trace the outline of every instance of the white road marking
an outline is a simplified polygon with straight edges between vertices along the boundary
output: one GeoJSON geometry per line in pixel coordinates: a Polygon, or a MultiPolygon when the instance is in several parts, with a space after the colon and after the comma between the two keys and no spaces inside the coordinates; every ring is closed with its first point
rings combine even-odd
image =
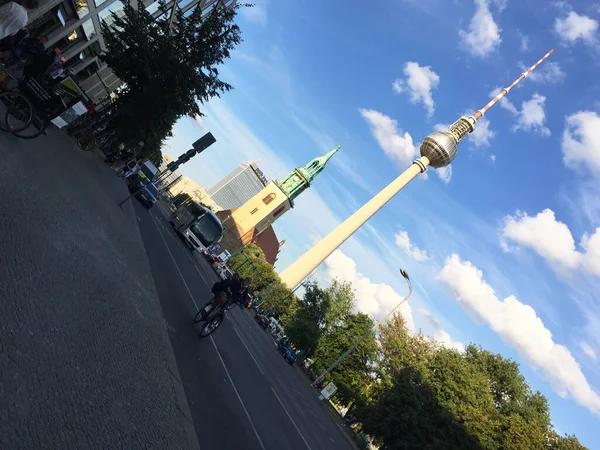
{"type": "Polygon", "coordinates": [[[189,287],[186,282],[184,277],[174,257],[171,252],[169,247],[161,231],[157,224],[158,224],[153,214],[151,216],[156,225],[160,235],[174,264],[183,282],[183,283],[187,290],[193,303],[197,311],[199,308],[189,287]]]}
{"type": "Polygon", "coordinates": [[[306,417],[299,405],[290,393],[281,380],[277,379],[278,383],[279,382],[283,389],[288,395],[296,407],[296,408],[300,414],[304,417],[306,417]]]}
{"type": "Polygon", "coordinates": [[[211,287],[200,270],[199,268],[198,268],[193,256],[189,253],[189,249],[187,253],[190,259],[192,263],[192,264],[203,280],[205,284],[209,287],[211,287]]]}
{"type": "Polygon", "coordinates": [[[233,327],[240,340],[252,358],[258,368],[263,375],[264,377],[264,373],[254,356],[246,344],[244,340],[239,333],[236,327],[232,324],[233,327]]]}
{"type": "Polygon", "coordinates": [[[210,339],[220,360],[233,389],[238,398],[239,401],[248,419],[251,426],[260,445],[263,450],[266,450],[260,437],[249,414],[241,397],[237,390],[221,355],[211,335],[210,339]]]}
{"type": "Polygon", "coordinates": [[[306,440],[294,421],[278,395],[272,386],[271,388],[274,394],[278,400],[286,414],[292,423],[298,433],[309,450],[313,450],[312,449],[306,440]]]}
{"type": "Polygon", "coordinates": [[[140,217],[136,215],[138,221],[141,221],[140,217]]]}

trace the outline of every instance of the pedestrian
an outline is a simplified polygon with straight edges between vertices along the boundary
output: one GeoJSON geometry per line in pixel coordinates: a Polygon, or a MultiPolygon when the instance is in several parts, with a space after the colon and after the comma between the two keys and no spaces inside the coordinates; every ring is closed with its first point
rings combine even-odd
{"type": "Polygon", "coordinates": [[[0,40],[15,34],[27,25],[28,19],[27,9],[35,9],[39,5],[38,0],[20,0],[19,3],[14,2],[10,2],[0,7],[0,40]]]}

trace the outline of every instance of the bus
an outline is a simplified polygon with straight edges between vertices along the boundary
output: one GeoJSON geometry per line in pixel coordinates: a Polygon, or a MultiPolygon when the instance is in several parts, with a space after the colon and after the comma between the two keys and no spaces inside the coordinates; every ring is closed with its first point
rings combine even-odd
{"type": "Polygon", "coordinates": [[[187,201],[178,207],[172,214],[170,218],[170,223],[178,234],[191,249],[201,251],[210,247],[221,241],[223,233],[223,227],[221,222],[217,216],[209,209],[194,201],[187,201]]]}

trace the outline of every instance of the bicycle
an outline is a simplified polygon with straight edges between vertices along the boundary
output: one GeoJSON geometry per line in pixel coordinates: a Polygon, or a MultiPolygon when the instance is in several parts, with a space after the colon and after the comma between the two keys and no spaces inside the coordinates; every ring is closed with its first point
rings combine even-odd
{"type": "Polygon", "coordinates": [[[207,310],[207,307],[212,304],[212,300],[197,312],[193,320],[194,323],[202,323],[199,335],[200,338],[206,337],[213,333],[222,323],[225,317],[225,313],[234,307],[235,305],[228,296],[225,301],[219,305],[214,309],[207,310]]]}
{"type": "Polygon", "coordinates": [[[4,117],[4,121],[0,120],[0,130],[7,132],[16,133],[22,132],[24,130],[30,125],[34,117],[35,107],[29,98],[21,92],[9,90],[0,91],[0,102],[7,108],[4,117]]]}

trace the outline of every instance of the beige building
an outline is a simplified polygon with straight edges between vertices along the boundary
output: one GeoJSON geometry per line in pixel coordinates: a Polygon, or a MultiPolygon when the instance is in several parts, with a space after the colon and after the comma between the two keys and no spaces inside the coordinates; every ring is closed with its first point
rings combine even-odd
{"type": "Polygon", "coordinates": [[[248,243],[257,241],[263,233],[267,234],[272,231],[272,224],[294,206],[294,199],[310,186],[311,181],[322,171],[329,160],[337,151],[339,147],[321,157],[313,160],[305,166],[296,169],[281,181],[273,181],[269,183],[260,191],[239,208],[219,211],[216,215],[221,219],[223,226],[223,239],[220,244],[222,249],[226,249],[232,254],[239,250],[248,243]]]}
{"type": "Polygon", "coordinates": [[[173,197],[179,194],[183,193],[187,194],[196,201],[205,205],[215,212],[222,210],[223,209],[212,200],[205,189],[197,183],[188,177],[182,176],[168,190],[173,197]]]}

